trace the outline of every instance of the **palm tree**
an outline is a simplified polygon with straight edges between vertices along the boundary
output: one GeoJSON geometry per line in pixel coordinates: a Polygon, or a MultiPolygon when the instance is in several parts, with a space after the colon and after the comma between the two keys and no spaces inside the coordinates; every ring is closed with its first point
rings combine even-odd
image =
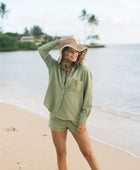
{"type": "Polygon", "coordinates": [[[99,39],[99,38],[96,34],[94,37],[93,33],[94,29],[94,25],[96,25],[97,26],[99,22],[95,15],[94,14],[90,14],[92,15],[89,15],[88,20],[88,22],[91,27],[92,35],[88,36],[88,39],[91,39],[89,38],[94,39],[99,39]]]}
{"type": "Polygon", "coordinates": [[[84,35],[85,33],[85,38],[84,43],[86,43],[86,39],[87,35],[86,36],[87,32],[87,23],[88,15],[86,9],[84,9],[81,11],[81,15],[78,17],[83,21],[85,21],[85,29],[84,33],[85,31],[84,35]]]}
{"type": "Polygon", "coordinates": [[[87,39],[91,39],[92,42],[89,44],[94,44],[93,41],[94,39],[99,40],[99,36],[97,35],[91,35],[87,37],[87,39]]]}
{"type": "Polygon", "coordinates": [[[87,13],[86,9],[83,9],[81,13],[81,16],[78,17],[82,19],[80,20],[83,20],[87,19],[87,13]]]}
{"type": "Polygon", "coordinates": [[[6,9],[6,4],[5,3],[1,3],[0,6],[0,16],[2,20],[1,25],[1,29],[3,32],[3,25],[4,17],[8,15],[6,14],[10,11],[6,9]]]}
{"type": "Polygon", "coordinates": [[[98,21],[99,22],[95,15],[93,14],[89,16],[88,21],[89,24],[93,24],[98,25],[98,21]]]}

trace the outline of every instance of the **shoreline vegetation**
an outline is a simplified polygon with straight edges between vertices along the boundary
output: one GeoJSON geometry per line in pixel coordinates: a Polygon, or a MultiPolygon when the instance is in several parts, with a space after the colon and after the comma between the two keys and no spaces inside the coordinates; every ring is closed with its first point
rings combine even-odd
{"type": "Polygon", "coordinates": [[[38,47],[50,41],[60,38],[61,37],[47,35],[47,34],[38,35],[34,36],[21,34],[8,32],[6,33],[0,33],[0,52],[9,51],[27,50],[37,50],[38,47]],[[26,39],[23,39],[24,38],[26,39]]]}
{"type": "Polygon", "coordinates": [[[98,44],[94,43],[94,44],[85,45],[86,47],[91,48],[101,48],[106,46],[102,44],[98,44]]]}
{"type": "MultiPolygon", "coordinates": [[[[6,33],[0,33],[0,52],[9,51],[15,51],[24,50],[22,51],[29,50],[37,50],[39,46],[40,46],[51,41],[62,38],[63,37],[56,36],[52,36],[45,34],[43,34],[39,36],[26,36],[23,34],[13,33],[10,32],[6,33]],[[26,39],[22,41],[22,37],[23,38],[25,37],[26,39]]],[[[89,48],[98,48],[105,47],[105,45],[93,43],[92,43],[88,45],[87,44],[83,44],[89,48]]],[[[59,49],[58,45],[55,49],[59,49]]]]}
{"type": "MultiPolygon", "coordinates": [[[[49,42],[53,40],[67,37],[71,37],[69,36],[51,36],[43,32],[41,27],[37,25],[34,25],[30,30],[26,27],[24,28],[24,32],[23,34],[15,33],[10,32],[4,33],[4,27],[3,22],[5,18],[10,11],[5,3],[0,3],[0,17],[2,22],[0,25],[0,52],[3,51],[9,51],[28,50],[37,50],[39,46],[40,46],[49,42]]],[[[94,26],[97,26],[99,23],[98,17],[93,13],[88,13],[86,9],[81,10],[81,14],[78,18],[83,22],[84,21],[85,26],[87,25],[86,24],[90,25],[88,27],[89,31],[88,32],[90,33],[89,35],[85,34],[84,36],[85,38],[85,42],[87,40],[91,42],[90,44],[84,43],[83,45],[87,46],[89,48],[96,48],[105,47],[104,45],[100,44],[93,43],[95,39],[97,40],[99,39],[99,35],[95,35],[94,32],[94,26]]],[[[86,32],[87,32],[86,28],[87,29],[86,26],[85,28],[86,32]]],[[[57,49],[58,49],[58,47],[54,48],[57,49]]]]}
{"type": "MultiPolygon", "coordinates": [[[[25,26],[24,31],[22,34],[10,32],[4,33],[4,25],[2,24],[0,24],[0,52],[3,51],[9,51],[28,50],[37,50],[39,46],[40,46],[49,42],[53,40],[62,38],[71,37],[69,36],[52,36],[47,34],[43,32],[42,28],[38,25],[34,25],[31,29],[29,29],[26,27],[25,26]]],[[[94,42],[95,38],[97,40],[99,39],[99,35],[95,35],[94,32],[94,26],[97,26],[99,23],[98,17],[93,13],[88,13],[86,9],[81,10],[81,14],[78,18],[82,21],[84,21],[86,27],[86,23],[87,24],[90,26],[88,27],[89,31],[87,31],[91,34],[88,35],[84,34],[85,40],[86,43],[86,39],[87,40],[91,42],[90,44],[84,43],[83,45],[87,46],[89,48],[93,48],[106,47],[103,45],[94,43],[95,41],[94,42]]],[[[10,11],[5,3],[0,3],[0,17],[3,23],[4,20],[7,15],[10,11]]],[[[86,28],[87,29],[85,26],[86,33],[87,32],[86,28]]],[[[54,48],[57,49],[58,49],[58,47],[54,48]]]]}

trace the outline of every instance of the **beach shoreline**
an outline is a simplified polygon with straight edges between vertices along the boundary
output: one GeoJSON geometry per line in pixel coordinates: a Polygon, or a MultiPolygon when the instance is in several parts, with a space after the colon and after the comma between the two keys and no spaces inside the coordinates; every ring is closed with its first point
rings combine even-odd
{"type": "MultiPolygon", "coordinates": [[[[11,101],[13,102],[8,101],[4,100],[6,101],[0,99],[0,103],[3,103],[12,105],[17,107],[26,111],[32,112],[34,114],[39,114],[39,115],[44,117],[42,118],[46,118],[49,119],[49,112],[45,107],[44,109],[46,110],[39,111],[41,110],[37,110],[34,108],[35,109],[28,107],[30,106],[26,106],[28,105],[26,104],[21,103],[23,104],[16,103],[16,101],[11,101]],[[46,115],[45,113],[46,111],[46,115]]],[[[97,137],[92,136],[89,134],[90,139],[93,140],[94,140],[101,143],[109,146],[120,150],[125,152],[129,154],[135,158],[136,158],[140,159],[140,156],[135,154],[129,150],[122,147],[116,144],[114,144],[107,142],[104,140],[97,137]]],[[[99,113],[95,108],[94,106],[94,111],[97,112],[98,115],[99,113]]],[[[87,129],[89,128],[87,123],[87,129]]]]}
{"type": "MultiPolygon", "coordinates": [[[[49,112],[44,106],[43,104],[44,109],[42,110],[35,108],[33,108],[28,105],[27,104],[27,100],[26,103],[22,103],[22,102],[20,103],[15,100],[15,101],[13,100],[14,96],[11,96],[13,97],[9,97],[13,99],[11,100],[6,100],[8,101],[0,99],[0,103],[3,103],[12,105],[17,107],[26,111],[32,112],[34,114],[39,114],[39,115],[44,117],[42,118],[47,118],[48,120],[49,116],[49,112]]],[[[89,135],[90,139],[92,139],[98,142],[102,143],[111,147],[116,148],[129,154],[135,158],[136,158],[140,159],[140,156],[138,155],[137,155],[129,149],[123,148],[123,147],[116,144],[112,144],[111,142],[108,142],[103,139],[101,139],[98,137],[93,136],[95,135],[95,125],[93,128],[94,129],[94,133],[93,133],[94,135],[90,135],[90,132],[89,135]]],[[[99,115],[100,114],[98,110],[96,110],[95,106],[94,109],[94,115],[96,111],[97,112],[96,115],[99,115]]],[[[112,110],[105,110],[105,114],[107,111],[107,113],[111,113],[112,110]]],[[[87,128],[88,130],[91,130],[91,128],[89,129],[90,125],[89,126],[87,122],[87,128]]],[[[99,117],[98,120],[99,118],[101,122],[101,120],[99,117]]],[[[98,126],[97,130],[99,128],[98,126]]],[[[116,116],[115,118],[117,118],[116,116]]],[[[103,113],[104,115],[104,112],[103,113]]],[[[94,122],[95,124],[95,121],[94,122]]]]}
{"type": "MultiPolygon", "coordinates": [[[[42,116],[38,114],[34,114],[30,111],[25,110],[13,105],[0,102],[0,139],[1,137],[0,146],[0,155],[1,153],[0,162],[0,169],[8,170],[12,169],[39,170],[37,169],[43,170],[47,169],[48,170],[52,170],[57,168],[56,157],[55,149],[52,142],[50,129],[48,127],[48,120],[42,116]]],[[[102,170],[133,170],[131,169],[140,170],[140,160],[125,152],[119,149],[115,148],[94,140],[90,139],[95,154],[102,170]]],[[[81,154],[77,145],[75,141],[70,133],[68,133],[67,146],[68,154],[67,158],[69,170],[79,169],[81,170],[90,169],[86,161],[81,154]]]]}

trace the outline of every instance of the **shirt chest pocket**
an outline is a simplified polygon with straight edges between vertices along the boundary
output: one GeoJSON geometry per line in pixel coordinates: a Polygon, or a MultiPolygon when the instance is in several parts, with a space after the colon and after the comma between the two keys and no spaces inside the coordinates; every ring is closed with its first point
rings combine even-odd
{"type": "Polygon", "coordinates": [[[72,92],[79,93],[81,92],[82,94],[83,85],[83,81],[78,80],[74,79],[73,79],[71,83],[70,89],[72,92]]]}

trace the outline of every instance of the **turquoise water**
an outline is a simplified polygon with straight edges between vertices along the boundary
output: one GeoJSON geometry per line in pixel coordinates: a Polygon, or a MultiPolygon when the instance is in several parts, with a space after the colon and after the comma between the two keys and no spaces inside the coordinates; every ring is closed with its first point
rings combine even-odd
{"type": "MultiPolygon", "coordinates": [[[[89,49],[86,57],[84,63],[91,71],[93,75],[93,107],[87,124],[90,136],[103,142],[125,150],[138,157],[140,156],[140,150],[139,146],[140,140],[140,44],[135,44],[131,45],[109,45],[105,48],[93,49],[89,49]]],[[[48,112],[43,103],[48,83],[48,72],[45,64],[37,51],[20,51],[16,52],[0,52],[0,101],[14,104],[40,114],[43,116],[48,117],[48,112]]],[[[59,55],[59,50],[54,50],[50,53],[57,59],[59,55]]]]}

